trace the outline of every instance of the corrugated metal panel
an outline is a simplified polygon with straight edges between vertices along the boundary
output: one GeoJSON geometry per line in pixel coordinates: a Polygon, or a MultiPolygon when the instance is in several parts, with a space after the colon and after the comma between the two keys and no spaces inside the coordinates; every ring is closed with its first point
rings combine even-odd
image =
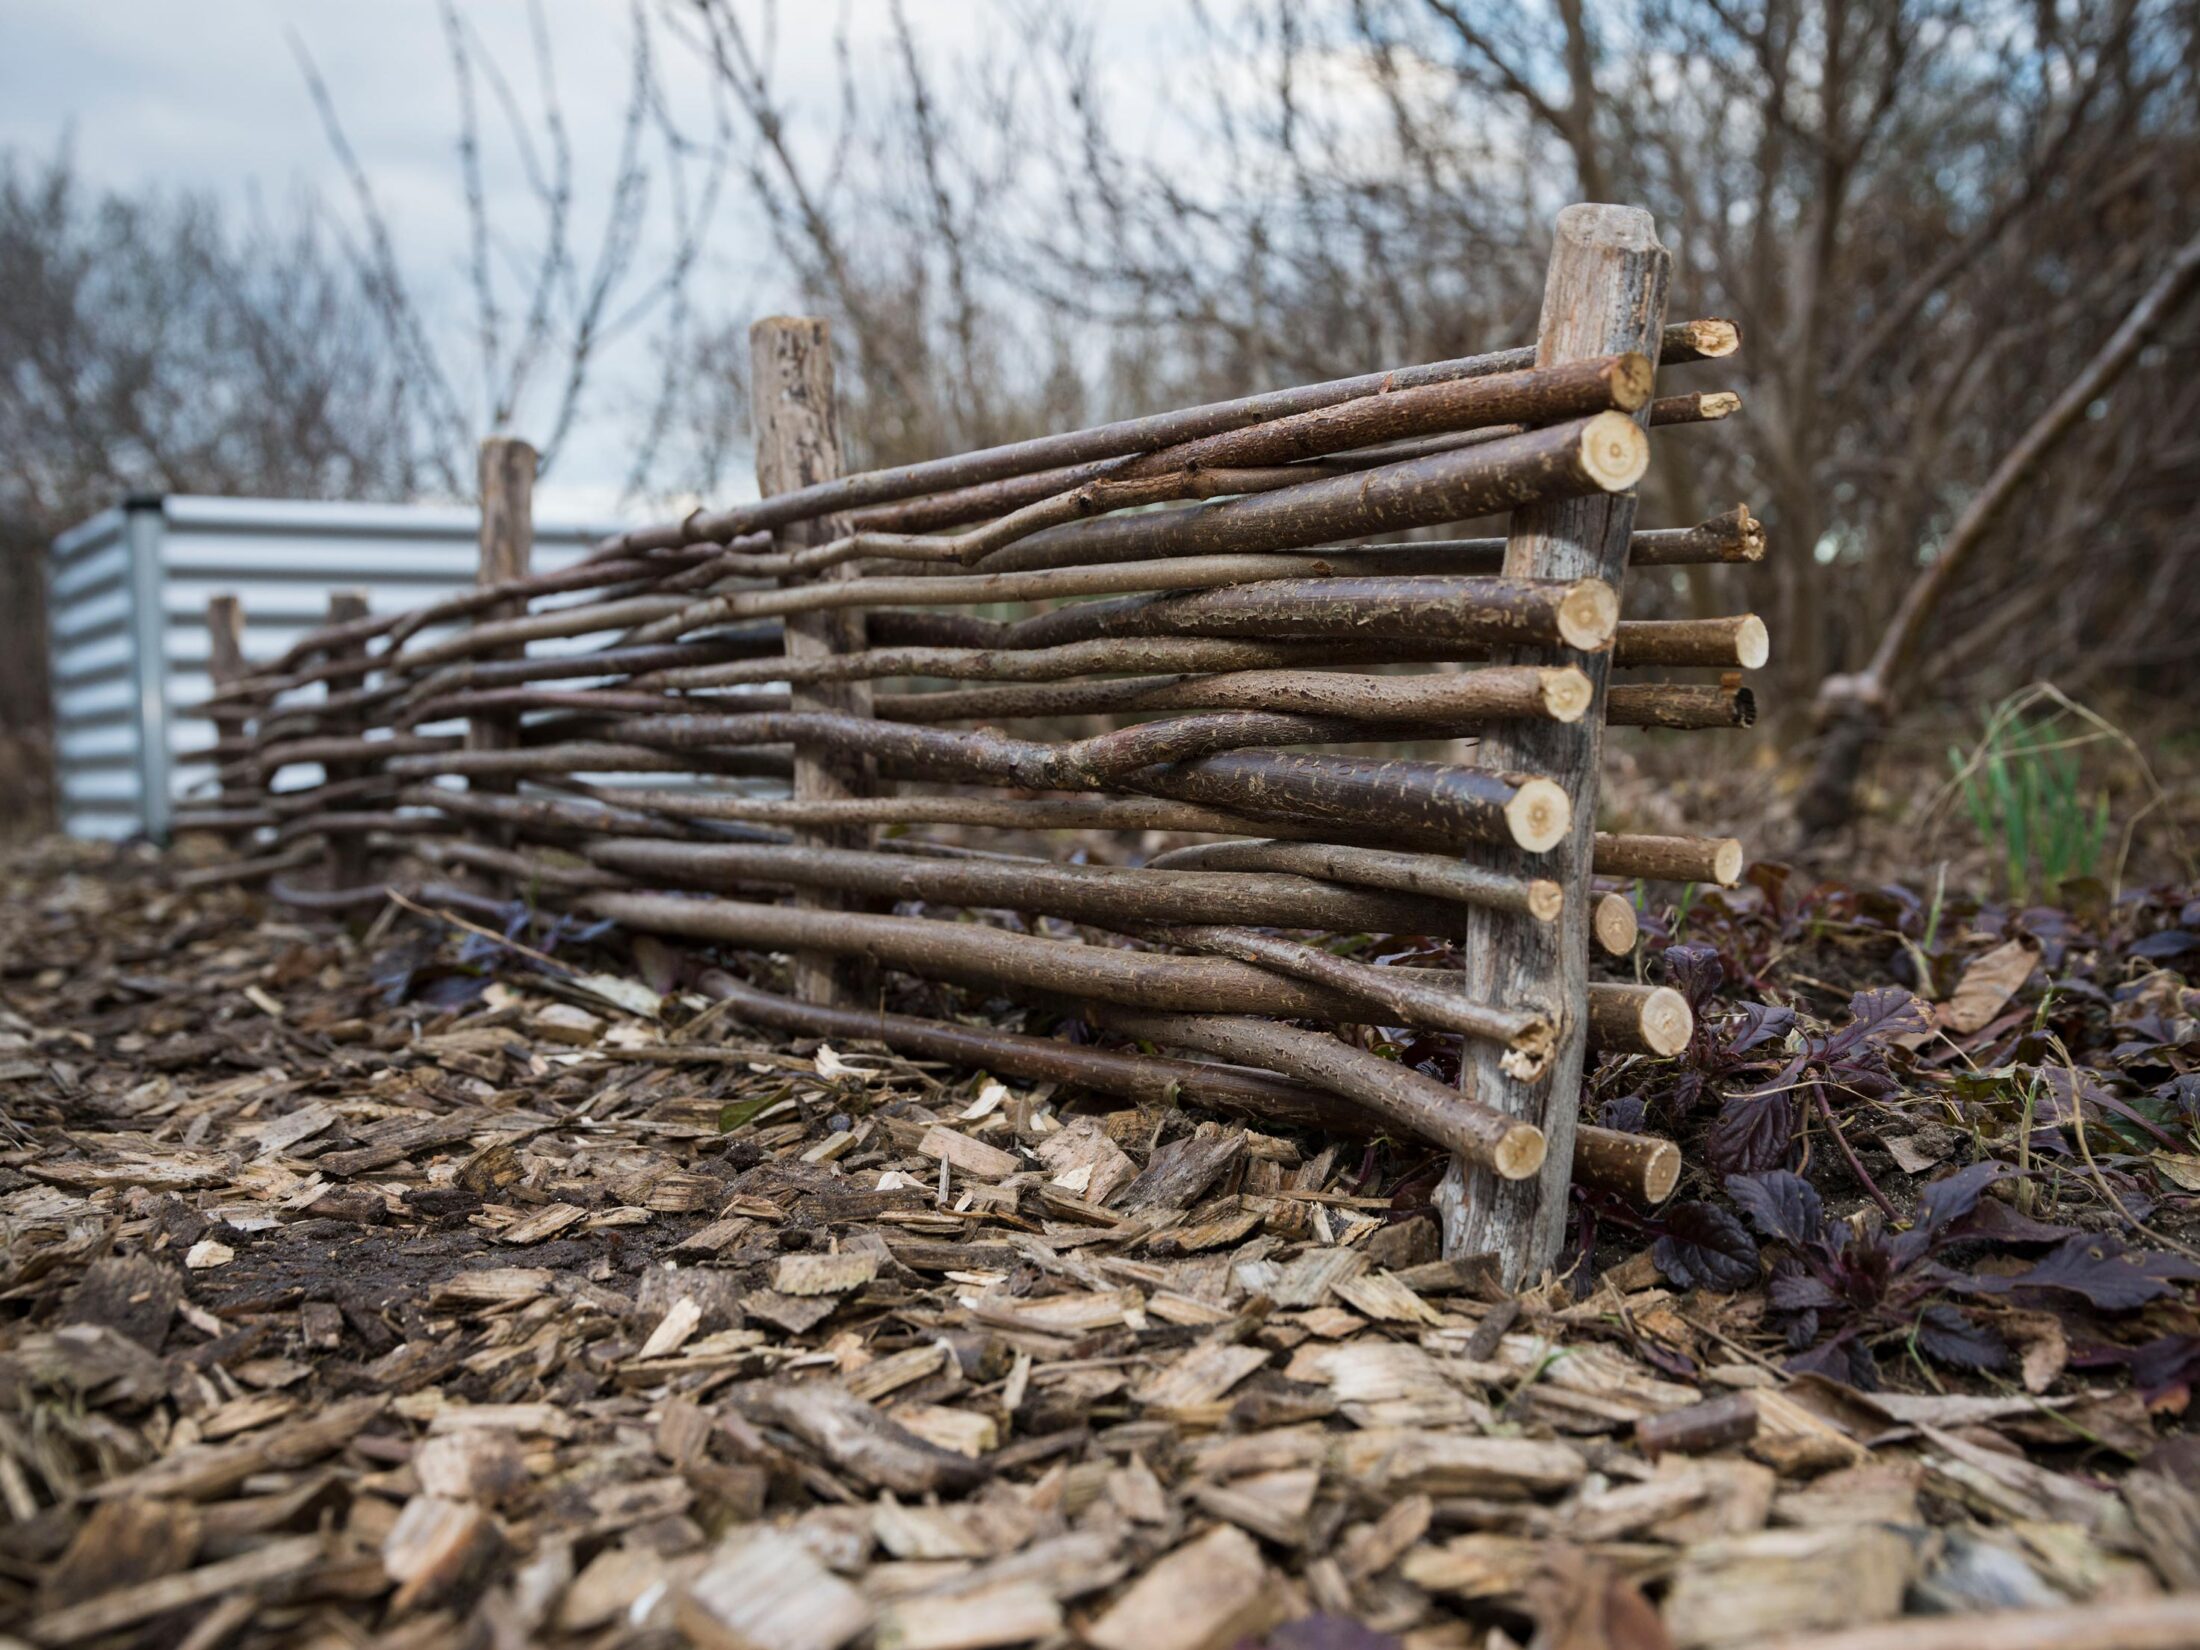
{"type": "MultiPolygon", "coordinates": [[[[175,713],[210,693],[205,608],[214,595],[236,595],[244,605],[246,658],[271,658],[323,621],[332,591],[363,590],[374,612],[403,610],[473,585],[479,517],[466,508],[174,496],[103,512],[54,541],[49,592],[57,766],[63,828],[75,836],[106,837],[165,832],[166,810],[157,800],[148,819],[146,796],[180,799],[211,790],[214,773],[205,763],[178,764],[172,757],[213,743],[212,723],[175,713]]],[[[606,530],[596,524],[537,519],[534,567],[547,572],[573,563],[606,530]]],[[[315,781],[314,769],[281,774],[285,786],[315,781]]]]}
{"type": "Polygon", "coordinates": [[[131,562],[125,511],[107,510],[63,534],[54,544],[49,581],[49,652],[54,691],[54,743],[60,823],[70,835],[100,838],[123,837],[138,829],[142,817],[138,743],[137,697],[133,675],[131,562]]]}

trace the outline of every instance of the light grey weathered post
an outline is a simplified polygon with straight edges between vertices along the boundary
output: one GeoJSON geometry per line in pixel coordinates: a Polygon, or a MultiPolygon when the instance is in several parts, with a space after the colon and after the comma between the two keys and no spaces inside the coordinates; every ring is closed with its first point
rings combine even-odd
{"type": "MultiPolygon", "coordinates": [[[[332,890],[349,890],[366,885],[373,871],[365,834],[345,831],[326,836],[325,862],[328,887],[332,890]]],[[[364,591],[332,591],[327,604],[327,622],[331,627],[349,624],[367,615],[370,604],[364,591]]],[[[355,760],[338,760],[325,764],[325,783],[332,786],[356,779],[371,771],[371,764],[355,760]]],[[[368,651],[365,640],[345,641],[328,649],[328,660],[338,664],[364,659],[368,651]]],[[[331,696],[363,690],[368,678],[363,674],[339,674],[330,680],[326,690],[331,696]]],[[[363,733],[365,718],[355,713],[330,718],[330,732],[342,734],[363,733]]],[[[337,803],[337,812],[357,804],[337,803]]]]}
{"type": "MultiPolygon", "coordinates": [[[[529,576],[533,548],[532,495],[538,468],[537,451],[525,441],[507,437],[491,437],[481,441],[478,457],[479,524],[477,586],[488,586],[529,576]]],[[[519,747],[520,718],[516,712],[494,712],[469,718],[464,747],[470,751],[500,751],[519,747]]],[[[482,609],[474,621],[482,624],[523,615],[527,605],[522,597],[482,609]]],[[[516,792],[519,783],[513,776],[470,775],[468,787],[489,792],[516,792]]],[[[508,826],[483,820],[472,828],[494,847],[513,845],[508,826]]],[[[519,658],[526,653],[525,642],[480,655],[485,659],[519,658]]],[[[483,880],[503,894],[514,893],[503,876],[481,873],[483,880]]]]}
{"type": "MultiPolygon", "coordinates": [[[[1467,991],[1475,1000],[1549,1012],[1561,1027],[1556,1053],[1541,1081],[1525,1083],[1505,1070],[1501,1046],[1471,1040],[1466,1044],[1461,1084],[1487,1103],[1542,1126],[1548,1145],[1540,1176],[1511,1183],[1455,1160],[1437,1195],[1449,1256],[1494,1253],[1507,1287],[1529,1285],[1556,1260],[1563,1239],[1585,1049],[1591,855],[1597,812],[1599,756],[1610,655],[1548,652],[1514,656],[1517,662],[1572,663],[1589,675],[1593,697],[1588,713],[1575,723],[1503,723],[1481,742],[1478,766],[1554,779],[1573,800],[1568,836],[1543,856],[1485,849],[1492,866],[1557,880],[1566,902],[1559,921],[1538,925],[1492,910],[1470,909],[1464,935],[1467,991]]],[[[1577,203],[1559,215],[1538,336],[1537,365],[1626,351],[1659,356],[1670,266],[1650,213],[1637,208],[1577,203]]],[[[1637,500],[1630,492],[1593,494],[1521,509],[1512,516],[1503,569],[1506,576],[1557,579],[1599,578],[1621,588],[1637,500]]],[[[1647,427],[1648,401],[1634,417],[1647,427]]]]}
{"type": "MultiPolygon", "coordinates": [[[[752,418],[760,494],[770,496],[840,476],[843,465],[827,322],[814,317],[769,317],[755,323],[750,332],[752,418]]],[[[795,742],[792,796],[801,801],[842,799],[873,794],[873,780],[863,759],[833,755],[795,742]]],[[[791,615],[784,622],[784,652],[791,659],[864,650],[866,627],[861,610],[838,609],[791,615]]],[[[800,1001],[849,1004],[860,997],[860,971],[831,955],[797,952],[793,959],[793,986],[800,1001]]],[[[796,711],[828,711],[868,716],[872,706],[872,685],[858,681],[794,685],[789,705],[796,711]]],[[[836,519],[796,523],[776,530],[776,545],[784,550],[831,540],[840,530],[836,519]]],[[[801,840],[829,847],[869,848],[873,831],[860,826],[804,830],[801,840]]],[[[836,910],[846,903],[835,892],[798,889],[796,905],[836,910]]],[[[855,564],[844,563],[820,575],[829,581],[855,577],[855,564]]]]}
{"type": "MultiPolygon", "coordinates": [[[[245,619],[241,600],[233,594],[219,594],[209,599],[206,610],[209,649],[208,674],[212,688],[218,693],[246,675],[242,642],[245,619]]],[[[258,790],[236,782],[249,757],[229,750],[233,745],[241,753],[249,728],[248,719],[231,711],[213,716],[220,805],[226,809],[249,809],[257,799],[258,790]]],[[[248,828],[227,828],[220,833],[227,842],[241,846],[252,841],[253,831],[248,828]]]]}

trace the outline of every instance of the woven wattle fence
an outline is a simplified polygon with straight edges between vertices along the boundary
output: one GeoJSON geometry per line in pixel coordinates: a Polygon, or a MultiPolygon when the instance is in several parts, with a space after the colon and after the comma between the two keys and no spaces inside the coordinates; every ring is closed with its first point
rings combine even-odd
{"type": "Polygon", "coordinates": [[[1745,508],[1691,527],[1637,530],[1634,493],[1658,430],[1723,418],[1739,401],[1720,389],[1660,394],[1659,371],[1732,353],[1730,323],[1665,320],[1668,261],[1644,212],[1582,205],[1562,213],[1535,345],[1252,396],[892,469],[843,475],[825,325],[766,319],[751,332],[760,501],[624,534],[557,574],[529,572],[532,451],[505,439],[484,443],[481,584],[471,593],[396,616],[341,599],[328,626],[257,668],[235,658],[235,604],[211,616],[230,641],[214,701],[222,792],[178,823],[231,833],[244,856],[194,880],[266,880],[279,899],[336,913],[380,902],[392,884],[457,901],[520,897],[718,949],[788,955],[791,996],[706,971],[700,983],[751,1023],[799,1034],[876,1038],[910,1053],[1146,1101],[1176,1098],[1277,1120],[1416,1135],[1455,1154],[1439,1198],[1450,1253],[1493,1253],[1508,1282],[1531,1279],[1556,1258],[1570,1179],[1655,1202],[1680,1170],[1671,1143],[1579,1123],[1585,1049],[1673,1053],[1690,1035],[1688,1007],[1672,990],[1589,980],[1591,950],[1633,947],[1633,906],[1599,882],[1736,879],[1742,850],[1729,839],[1603,835],[1594,829],[1603,727],[1732,728],[1753,714],[1738,681],[1609,680],[1614,667],[1754,667],[1766,649],[1757,619],[1644,622],[1621,617],[1625,569],[1758,560],[1763,536],[1745,508]],[[1119,1051],[880,1012],[879,969],[963,984],[1080,1016],[1158,1053],[1119,1051]],[[1373,1025],[1458,1034],[1465,1042],[1457,1089],[1317,1028],[1373,1025]],[[1442,936],[1462,946],[1465,975],[1352,961],[1323,939],[1374,932],[1442,936]],[[1071,864],[969,845],[981,831],[1127,833],[1113,864],[1071,864]],[[1509,514],[1505,537],[1398,540],[1402,533],[1509,514]],[[1472,765],[1393,755],[1401,745],[1473,739],[1472,765]],[[1205,839],[1131,865],[1142,832],[1205,839]],[[1046,737],[1067,718],[1106,719],[1089,737],[1046,737]],[[307,764],[322,771],[312,787],[277,786],[307,764]]]}

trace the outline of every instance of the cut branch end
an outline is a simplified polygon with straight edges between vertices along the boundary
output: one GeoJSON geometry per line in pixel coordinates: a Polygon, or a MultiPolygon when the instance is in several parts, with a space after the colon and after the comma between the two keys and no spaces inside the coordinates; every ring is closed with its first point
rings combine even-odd
{"type": "Polygon", "coordinates": [[[1644,1039],[1651,1052],[1666,1057],[1675,1056],[1687,1047],[1694,1030],[1693,1014],[1687,999],[1676,989],[1660,986],[1650,992],[1642,1002],[1640,1023],[1644,1039]]]}
{"type": "Polygon", "coordinates": [[[1649,447],[1647,436],[1631,417],[1621,412],[1605,412],[1588,419],[1583,426],[1581,445],[1583,472],[1596,486],[1607,492],[1621,492],[1633,486],[1643,475],[1648,465],[1649,447]]]}
{"type": "Polygon", "coordinates": [[[1599,948],[1610,956],[1623,956],[1633,952],[1639,937],[1639,921],[1633,902],[1622,894],[1610,893],[1599,898],[1592,912],[1592,931],[1599,948]]]}
{"type": "Polygon", "coordinates": [[[1506,1130],[1495,1145],[1490,1165],[1497,1175],[1508,1181],[1526,1180],[1539,1172],[1546,1154],[1546,1143],[1544,1133],[1532,1124],[1517,1123],[1506,1130]]]}
{"type": "Polygon", "coordinates": [[[1745,855],[1742,843],[1737,839],[1728,838],[1720,841],[1716,850],[1713,865],[1713,879],[1722,886],[1734,886],[1740,881],[1745,864],[1745,855]]]}
{"type": "Polygon", "coordinates": [[[1612,406],[1620,411],[1632,413],[1638,410],[1650,400],[1654,387],[1655,367],[1648,357],[1638,352],[1625,352],[1615,357],[1610,376],[1612,406]]]}
{"type": "Polygon", "coordinates": [[[1617,630],[1619,615],[1618,597],[1612,587],[1603,580],[1581,580],[1569,589],[1559,605],[1558,624],[1561,639],[1566,646],[1581,652],[1599,652],[1610,646],[1617,630]]]}
{"type": "Polygon", "coordinates": [[[1524,850],[1535,853],[1546,852],[1563,840],[1571,826],[1571,803],[1564,789],[1548,779],[1535,778],[1522,781],[1503,811],[1513,841],[1524,850]]]}
{"type": "Polygon", "coordinates": [[[1699,358],[1716,359],[1734,354],[1740,347],[1741,335],[1738,323],[1725,318],[1704,318],[1683,323],[1682,327],[1687,343],[1699,358]]]}
{"type": "Polygon", "coordinates": [[[1593,691],[1587,675],[1573,666],[1542,670],[1539,674],[1540,699],[1545,715],[1552,721],[1566,723],[1578,722],[1589,708],[1593,691]]]}
{"type": "Polygon", "coordinates": [[[1558,919],[1564,909],[1564,893],[1560,882],[1548,879],[1535,879],[1528,884],[1527,913],[1538,922],[1552,922],[1558,919]]]}
{"type": "Polygon", "coordinates": [[[1763,669],[1769,658],[1769,632],[1761,619],[1755,615],[1746,615],[1736,629],[1735,642],[1737,662],[1744,669],[1763,669]]]}

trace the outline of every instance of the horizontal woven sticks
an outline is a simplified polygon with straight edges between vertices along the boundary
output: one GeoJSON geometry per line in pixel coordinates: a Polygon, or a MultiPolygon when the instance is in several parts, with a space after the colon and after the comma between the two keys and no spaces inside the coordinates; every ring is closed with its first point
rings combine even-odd
{"type": "MultiPolygon", "coordinates": [[[[211,699],[219,796],[178,821],[224,831],[237,858],[188,873],[196,884],[255,880],[307,910],[366,911],[393,885],[428,905],[520,899],[675,938],[753,976],[769,954],[794,958],[792,998],[701,959],[689,978],[733,1015],[787,1034],[875,1038],[908,1052],[1151,1105],[1179,1099],[1285,1123],[1418,1137],[1504,1186],[1583,1185],[1650,1204],[1670,1194],[1682,1165],[1671,1143],[1577,1126],[1580,1048],[1665,1057],[1692,1035],[1687,1002],[1669,989],[1588,980],[1591,955],[1626,955],[1638,939],[1629,881],[1735,881],[1742,850],[1729,839],[1594,832],[1594,766],[1490,759],[1593,740],[1605,725],[1698,729],[1748,726],[1756,707],[1740,680],[1606,680],[1614,668],[1752,669],[1767,649],[1756,618],[1637,621],[1621,616],[1622,570],[1758,561],[1764,533],[1744,507],[1687,528],[1612,526],[1621,554],[1593,571],[1524,554],[1521,526],[1580,501],[1630,501],[1651,443],[1731,415],[1738,397],[1661,385],[1657,369],[1730,355],[1740,340],[1727,322],[1647,323],[1629,343],[1564,360],[1551,314],[1537,346],[1268,393],[888,470],[840,474],[822,326],[783,319],[758,325],[760,501],[618,535],[574,567],[538,573],[525,564],[524,499],[497,490],[532,467],[508,442],[493,455],[480,587],[416,611],[345,617],[258,669],[227,668],[211,699]],[[1112,1048],[888,1013],[876,1006],[893,973],[951,982],[1130,1041],[1112,1048]],[[1477,937],[1468,975],[1363,961],[1355,936],[1477,937]],[[1463,1090],[1370,1051],[1384,1030],[1458,1039],[1471,1080],[1463,1090]],[[1512,513],[1511,538],[1385,537],[1512,513]],[[1489,984],[1526,956],[1551,959],[1531,990],[1489,984]],[[1092,864],[1032,851],[1070,831],[1092,864]]],[[[1513,1278],[1532,1274],[1530,1248],[1491,1240],[1513,1278]]]]}

